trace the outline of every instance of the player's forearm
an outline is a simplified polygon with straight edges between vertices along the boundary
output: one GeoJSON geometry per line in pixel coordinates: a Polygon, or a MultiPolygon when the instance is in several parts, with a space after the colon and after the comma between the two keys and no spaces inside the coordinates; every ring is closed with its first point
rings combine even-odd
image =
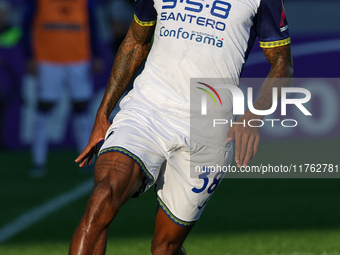
{"type": "Polygon", "coordinates": [[[290,44],[283,46],[274,48],[264,49],[263,50],[268,62],[270,63],[271,67],[271,69],[267,77],[268,78],[292,78],[293,76],[293,63],[290,44]]]}
{"type": "Polygon", "coordinates": [[[118,51],[112,68],[111,73],[102,102],[98,110],[97,114],[108,118],[117,103],[145,59],[149,52],[151,47],[151,38],[150,36],[152,28],[148,27],[144,28],[135,23],[133,23],[128,32],[118,51]]]}
{"type": "MultiPolygon", "coordinates": [[[[273,101],[273,88],[276,87],[278,94],[278,101],[281,97],[281,87],[290,87],[292,83],[293,71],[293,64],[291,52],[290,45],[268,49],[264,49],[264,53],[268,61],[271,65],[271,69],[266,79],[262,85],[261,88],[260,94],[254,103],[254,108],[258,110],[266,110],[271,108],[273,101]]],[[[254,118],[262,118],[265,116],[248,116],[254,118]]],[[[254,115],[248,111],[246,115],[254,115]]]]}

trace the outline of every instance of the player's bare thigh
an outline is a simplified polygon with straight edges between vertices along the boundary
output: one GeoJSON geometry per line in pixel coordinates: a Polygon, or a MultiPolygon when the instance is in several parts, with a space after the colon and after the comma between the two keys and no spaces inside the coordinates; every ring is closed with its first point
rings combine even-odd
{"type": "Polygon", "coordinates": [[[108,153],[101,154],[98,158],[95,167],[95,187],[101,183],[105,184],[109,184],[113,189],[114,194],[114,198],[119,200],[119,204],[122,205],[139,190],[143,183],[146,178],[135,161],[129,157],[121,153],[117,152],[106,152],[108,153]]]}

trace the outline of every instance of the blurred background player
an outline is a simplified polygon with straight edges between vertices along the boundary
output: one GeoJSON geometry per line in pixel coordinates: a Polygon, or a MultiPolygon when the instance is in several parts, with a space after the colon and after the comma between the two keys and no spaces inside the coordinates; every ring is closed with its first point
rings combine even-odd
{"type": "Polygon", "coordinates": [[[11,7],[7,1],[0,1],[0,47],[3,48],[11,48],[18,44],[19,40],[21,39],[22,31],[20,27],[14,25],[11,20],[11,7]]]}
{"type": "MultiPolygon", "coordinates": [[[[22,29],[14,23],[12,19],[13,15],[12,8],[8,1],[0,0],[0,123],[5,123],[5,119],[3,117],[8,109],[12,106],[13,98],[19,89],[21,83],[20,70],[21,72],[20,66],[16,58],[22,57],[18,51],[20,43],[19,43],[22,36],[22,29]]],[[[6,132],[5,125],[0,125],[0,149],[5,148],[3,137],[6,132]]]]}
{"type": "Polygon", "coordinates": [[[135,0],[112,0],[107,3],[106,7],[107,11],[108,21],[112,36],[112,40],[111,48],[114,55],[116,54],[120,45],[125,37],[128,30],[133,19],[134,9],[134,4],[135,0]]]}
{"type": "Polygon", "coordinates": [[[73,133],[78,152],[86,146],[91,130],[88,113],[88,105],[93,93],[91,77],[91,71],[99,72],[102,66],[99,49],[95,18],[95,0],[66,1],[60,0],[26,0],[24,19],[24,47],[27,60],[27,72],[36,76],[38,84],[38,104],[33,131],[32,152],[33,165],[29,175],[33,177],[40,177],[46,174],[46,165],[49,139],[48,126],[48,118],[56,103],[63,93],[66,84],[71,99],[73,111],[72,120],[73,133]]]}

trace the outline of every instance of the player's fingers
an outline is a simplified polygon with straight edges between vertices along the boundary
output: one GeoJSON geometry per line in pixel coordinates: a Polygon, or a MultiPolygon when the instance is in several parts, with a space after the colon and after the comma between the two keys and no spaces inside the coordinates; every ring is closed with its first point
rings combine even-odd
{"type": "Polygon", "coordinates": [[[78,156],[75,160],[75,162],[79,162],[83,161],[86,156],[88,153],[87,149],[88,147],[87,145],[85,148],[78,156]]]}
{"type": "Polygon", "coordinates": [[[78,157],[75,161],[77,163],[79,163],[79,167],[85,166],[84,165],[85,163],[87,158],[86,157],[86,156],[82,157],[78,157]]]}
{"type": "Polygon", "coordinates": [[[91,160],[91,155],[90,155],[85,159],[84,163],[85,161],[85,165],[89,165],[91,160]]]}
{"type": "Polygon", "coordinates": [[[85,164],[87,159],[87,155],[83,156],[79,155],[77,159],[74,161],[77,163],[79,163],[79,167],[83,167],[85,164]]]}
{"type": "Polygon", "coordinates": [[[87,165],[90,165],[92,162],[94,155],[97,154],[98,148],[98,144],[92,148],[89,153],[87,161],[87,165]]]}
{"type": "Polygon", "coordinates": [[[89,165],[91,164],[93,155],[94,153],[93,154],[94,148],[92,148],[89,152],[87,156],[87,159],[86,164],[89,165]]]}
{"type": "Polygon", "coordinates": [[[88,144],[83,151],[81,153],[75,160],[75,162],[80,163],[79,166],[82,167],[85,165],[86,161],[87,160],[89,156],[91,151],[91,148],[88,144]]]}
{"type": "Polygon", "coordinates": [[[85,159],[81,161],[79,165],[79,167],[83,167],[85,165],[86,161],[86,159],[85,159]]]}
{"type": "Polygon", "coordinates": [[[255,140],[253,146],[253,154],[252,158],[254,158],[258,150],[258,148],[260,141],[260,137],[258,134],[255,138],[255,140]]]}
{"type": "Polygon", "coordinates": [[[242,143],[241,135],[239,133],[235,133],[235,161],[238,166],[239,166],[240,162],[240,158],[242,143]]]}
{"type": "Polygon", "coordinates": [[[92,148],[85,157],[84,155],[84,157],[81,161],[81,164],[78,166],[83,167],[86,163],[87,165],[91,164],[92,159],[93,155],[92,152],[92,148]]]}
{"type": "Polygon", "coordinates": [[[85,159],[89,156],[92,149],[96,146],[97,146],[98,143],[89,143],[79,155],[75,160],[75,162],[79,162],[84,160],[85,159]]]}
{"type": "Polygon", "coordinates": [[[249,140],[249,135],[247,134],[243,134],[242,137],[242,143],[240,153],[240,161],[238,165],[238,167],[241,167],[243,163],[247,150],[247,148],[249,140]]]}
{"type": "Polygon", "coordinates": [[[253,152],[254,148],[255,137],[251,136],[251,138],[250,136],[248,140],[247,149],[245,155],[244,160],[242,165],[245,167],[247,166],[250,160],[253,156],[253,152]]]}
{"type": "Polygon", "coordinates": [[[227,143],[231,142],[233,140],[234,136],[234,134],[235,132],[233,127],[230,127],[228,132],[227,139],[227,143]]]}

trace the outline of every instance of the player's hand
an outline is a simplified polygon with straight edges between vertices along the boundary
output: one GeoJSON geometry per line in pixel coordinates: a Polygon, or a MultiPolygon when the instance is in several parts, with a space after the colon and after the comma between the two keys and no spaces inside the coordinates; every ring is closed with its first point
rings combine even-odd
{"type": "Polygon", "coordinates": [[[257,127],[252,127],[248,126],[248,122],[246,117],[243,116],[235,122],[242,123],[245,119],[245,125],[241,124],[237,124],[230,127],[228,133],[227,142],[231,142],[235,138],[235,161],[238,167],[247,166],[249,162],[255,155],[258,149],[260,139],[260,135],[257,127]]]}
{"type": "Polygon", "coordinates": [[[88,165],[91,164],[94,155],[97,154],[98,150],[98,143],[104,139],[105,137],[106,132],[110,126],[110,122],[105,118],[99,118],[97,115],[93,128],[88,144],[78,157],[75,160],[75,162],[80,163],[79,166],[82,167],[86,164],[88,165]]]}

